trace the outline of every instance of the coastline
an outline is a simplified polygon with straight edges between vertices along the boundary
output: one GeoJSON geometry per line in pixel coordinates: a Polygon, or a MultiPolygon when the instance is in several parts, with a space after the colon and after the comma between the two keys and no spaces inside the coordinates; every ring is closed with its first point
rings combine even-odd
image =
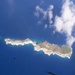
{"type": "Polygon", "coordinates": [[[36,42],[31,40],[31,39],[28,38],[24,40],[16,40],[8,38],[7,38],[4,40],[6,43],[7,44],[18,46],[20,45],[23,46],[28,44],[32,44],[34,48],[35,51],[40,51],[41,49],[44,53],[45,54],[50,55],[48,56],[52,55],[56,55],[55,54],[63,58],[69,58],[69,60],[72,54],[72,48],[69,47],[64,45],[62,46],[61,47],[55,44],[50,44],[50,43],[46,41],[39,43],[36,42]],[[64,49],[65,49],[65,50],[64,51],[64,49]]]}

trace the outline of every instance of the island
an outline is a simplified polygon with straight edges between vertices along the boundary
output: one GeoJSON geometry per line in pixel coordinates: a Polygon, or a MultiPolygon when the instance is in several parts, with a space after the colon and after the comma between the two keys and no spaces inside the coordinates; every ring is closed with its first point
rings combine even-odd
{"type": "Polygon", "coordinates": [[[22,45],[23,46],[28,44],[32,44],[34,48],[35,51],[40,51],[41,49],[44,53],[45,54],[49,55],[49,57],[52,53],[54,55],[55,54],[61,57],[66,58],[64,57],[70,58],[72,54],[72,48],[71,48],[68,46],[64,45],[60,46],[56,44],[52,44],[46,41],[39,43],[36,42],[31,40],[31,39],[28,38],[24,40],[16,40],[7,38],[3,41],[7,42],[5,43],[8,44],[17,46],[22,45]]]}

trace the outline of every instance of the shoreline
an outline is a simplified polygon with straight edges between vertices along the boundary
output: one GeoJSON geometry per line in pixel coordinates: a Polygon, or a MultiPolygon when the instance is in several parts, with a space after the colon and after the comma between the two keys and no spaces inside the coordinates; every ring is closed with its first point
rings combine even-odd
{"type": "Polygon", "coordinates": [[[50,43],[46,41],[39,43],[36,42],[31,40],[31,39],[28,38],[24,40],[16,40],[8,38],[7,38],[3,40],[5,41],[5,42],[8,46],[8,44],[17,46],[21,45],[22,46],[29,44],[32,44],[34,48],[34,50],[39,52],[41,49],[44,53],[45,54],[46,54],[50,56],[51,55],[57,55],[63,58],[69,58],[69,60],[72,54],[72,48],[69,47],[65,45],[61,46],[61,47],[56,44],[50,44],[50,43]]]}

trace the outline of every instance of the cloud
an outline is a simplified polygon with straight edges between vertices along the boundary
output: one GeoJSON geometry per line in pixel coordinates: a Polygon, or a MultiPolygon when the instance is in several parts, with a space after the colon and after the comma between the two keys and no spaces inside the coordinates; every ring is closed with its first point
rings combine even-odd
{"type": "Polygon", "coordinates": [[[67,45],[71,47],[72,45],[75,41],[75,37],[71,36],[68,36],[66,40],[67,45]]]}
{"type": "Polygon", "coordinates": [[[50,5],[47,11],[48,13],[49,19],[49,23],[52,24],[54,22],[52,21],[53,15],[53,11],[52,11],[54,7],[53,5],[50,5]]]}
{"type": "MultiPolygon", "coordinates": [[[[63,0],[63,4],[60,12],[61,15],[60,16],[56,15],[55,14],[54,22],[54,24],[52,20],[53,18],[53,11],[51,11],[55,8],[53,7],[55,6],[51,5],[46,9],[48,10],[45,10],[38,6],[36,6],[36,10],[35,14],[38,18],[40,15],[40,14],[44,14],[43,15],[42,19],[47,20],[48,18],[49,22],[49,25],[55,28],[54,32],[55,31],[56,31],[60,33],[61,34],[65,34],[66,36],[66,45],[69,45],[67,46],[72,47],[73,43],[75,42],[75,38],[73,34],[75,33],[74,31],[75,23],[75,6],[73,2],[73,0],[63,0]]],[[[45,28],[49,27],[48,26],[48,24],[46,25],[45,23],[45,28]]],[[[39,22],[41,25],[41,20],[39,22]]]]}
{"type": "Polygon", "coordinates": [[[35,14],[34,12],[35,16],[40,17],[40,15],[43,15],[41,19],[40,23],[44,20],[49,19],[49,23],[52,24],[53,23],[52,18],[53,20],[53,11],[52,11],[54,7],[55,6],[51,5],[47,8],[47,10],[42,9],[40,6],[36,6],[35,10],[36,8],[36,10],[35,14]]]}
{"type": "Polygon", "coordinates": [[[60,16],[56,16],[55,19],[54,26],[57,32],[66,34],[67,38],[66,40],[66,44],[70,46],[71,47],[75,41],[75,37],[72,36],[73,27],[75,26],[75,6],[72,0],[65,0],[62,7],[61,11],[61,15],[60,16]]]}
{"type": "Polygon", "coordinates": [[[36,6],[35,10],[36,8],[36,10],[35,14],[34,12],[35,16],[39,17],[41,13],[42,15],[43,13],[43,19],[46,19],[47,17],[47,11],[43,10],[40,6],[36,6]]]}

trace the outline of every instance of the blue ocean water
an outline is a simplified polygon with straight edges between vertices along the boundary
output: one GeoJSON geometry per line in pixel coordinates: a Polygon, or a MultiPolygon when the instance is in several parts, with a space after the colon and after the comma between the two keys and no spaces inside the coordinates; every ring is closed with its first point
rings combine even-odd
{"type": "MultiPolygon", "coordinates": [[[[32,45],[20,46],[16,46],[6,45],[4,41],[5,38],[20,39],[22,40],[23,39],[29,38],[38,42],[45,41],[45,40],[51,43],[53,43],[57,44],[61,46],[61,45],[65,44],[65,35],[60,35],[62,34],[57,33],[53,35],[52,32],[53,32],[53,28],[44,29],[44,25],[38,25],[37,23],[37,19],[34,15],[36,5],[39,5],[41,3],[41,0],[30,0],[32,1],[24,0],[12,0],[12,3],[11,0],[1,0],[0,3],[0,37],[1,35],[0,44],[0,75],[36,75],[47,75],[46,72],[49,71],[50,71],[57,74],[58,75],[75,75],[75,58],[74,60],[75,54],[75,50],[74,52],[75,46],[74,48],[75,43],[74,42],[73,49],[73,54],[71,58],[72,59],[69,59],[65,58],[65,59],[60,57],[56,55],[53,56],[53,55],[50,56],[46,55],[42,52],[36,52],[33,47],[32,45]],[[61,41],[62,40],[64,41],[61,41]]],[[[55,2],[55,0],[51,0],[49,1],[45,1],[43,5],[40,5],[42,7],[46,9],[50,4],[52,4],[56,7],[54,8],[58,8],[58,3],[61,7],[62,3],[62,1],[58,0],[58,2],[55,2]],[[60,1],[60,5],[59,3],[60,1]]],[[[55,12],[54,14],[58,13],[60,12],[55,10],[54,11],[55,12]]],[[[60,10],[60,9],[61,8],[57,9],[60,10]]],[[[61,14],[57,14],[59,15],[61,14]]]]}

